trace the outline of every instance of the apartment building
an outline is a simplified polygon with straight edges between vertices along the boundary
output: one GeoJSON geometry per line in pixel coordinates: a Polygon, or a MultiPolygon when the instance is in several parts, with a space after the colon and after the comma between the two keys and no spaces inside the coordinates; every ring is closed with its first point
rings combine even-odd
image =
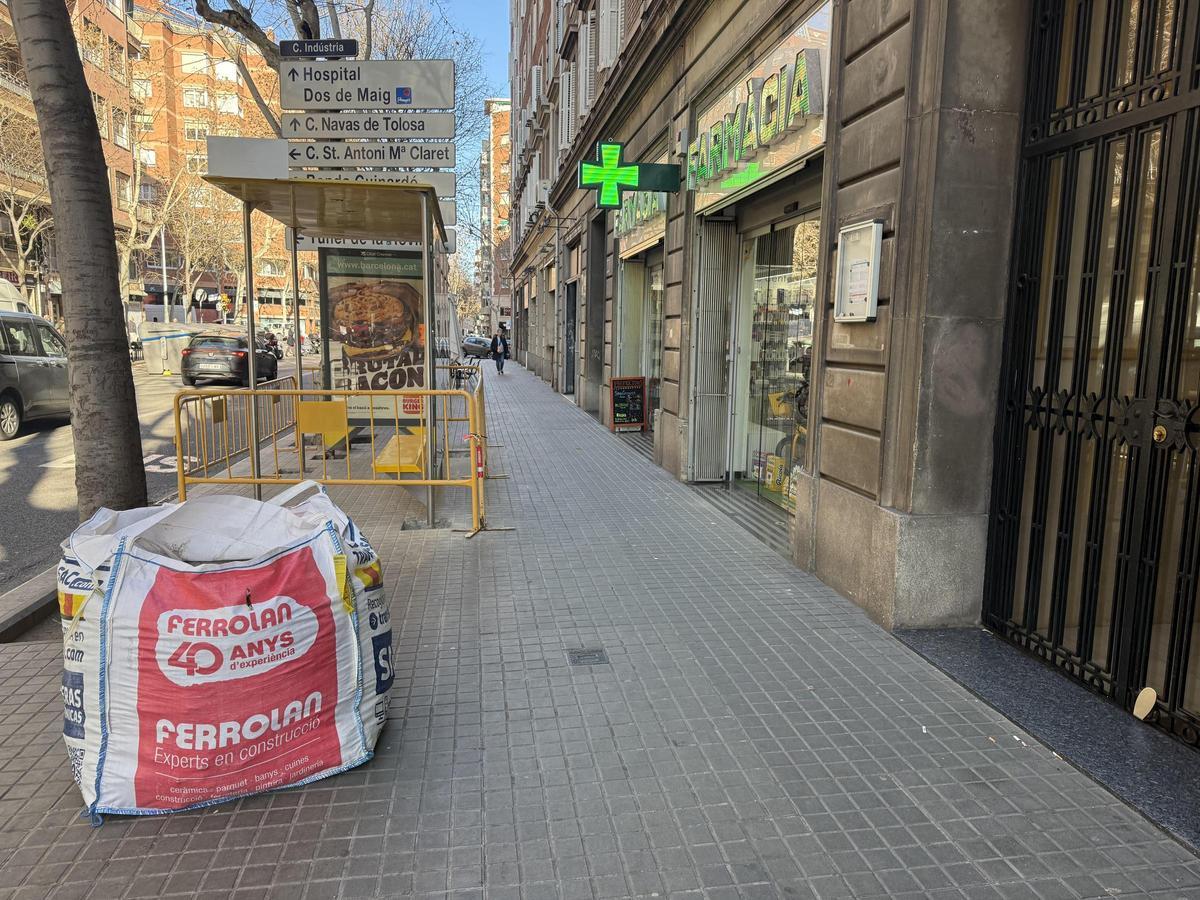
{"type": "MultiPolygon", "coordinates": [[[[110,180],[114,220],[118,233],[127,233],[131,225],[133,169],[131,130],[130,66],[140,55],[141,39],[140,27],[126,15],[124,0],[76,0],[70,4],[86,78],[91,91],[110,180]]],[[[33,222],[49,216],[49,198],[28,86],[17,47],[7,3],[0,2],[0,109],[7,135],[0,158],[0,196],[8,197],[13,210],[27,211],[33,222]]],[[[56,274],[53,227],[41,233],[41,239],[31,242],[15,234],[7,216],[0,216],[0,276],[22,288],[33,301],[32,306],[52,319],[62,316],[61,284],[56,274]]]]}
{"type": "MultiPolygon", "coordinates": [[[[250,44],[239,43],[171,4],[139,5],[134,15],[143,28],[145,52],[132,86],[138,96],[137,148],[145,177],[139,179],[140,199],[148,210],[160,209],[171,197],[173,204],[160,245],[141,252],[147,300],[160,305],[163,297],[207,320],[226,315],[236,321],[246,317],[241,207],[200,180],[208,168],[207,137],[211,134],[256,137],[274,136],[273,129],[259,109],[249,83],[233,54],[239,54],[247,73],[274,116],[278,117],[278,76],[250,44]]],[[[291,300],[290,254],[285,247],[284,229],[277,222],[256,222],[255,295],[261,327],[278,331],[289,331],[291,300]]],[[[301,253],[301,315],[310,334],[319,326],[315,253],[301,253]]]]}
{"type": "Polygon", "coordinates": [[[487,317],[490,333],[496,331],[502,322],[507,329],[512,325],[511,293],[509,268],[511,264],[509,186],[511,175],[511,101],[507,99],[487,99],[483,105],[489,120],[489,132],[482,142],[481,155],[481,233],[478,275],[480,287],[482,314],[487,317]]]}
{"type": "Polygon", "coordinates": [[[751,528],[780,527],[796,564],[816,573],[888,627],[983,623],[1127,707],[1147,687],[1157,698],[1148,721],[1200,745],[1200,558],[1193,552],[1200,499],[1200,247],[1199,89],[1200,0],[1153,4],[1029,0],[1021,3],[874,3],[845,0],[569,0],[512,0],[513,290],[520,361],[610,427],[613,377],[646,379],[653,459],[674,476],[721,494],[751,528]],[[625,192],[620,210],[601,209],[577,175],[600,141],[621,143],[625,163],[673,163],[682,177],[677,193],[625,192]]]}

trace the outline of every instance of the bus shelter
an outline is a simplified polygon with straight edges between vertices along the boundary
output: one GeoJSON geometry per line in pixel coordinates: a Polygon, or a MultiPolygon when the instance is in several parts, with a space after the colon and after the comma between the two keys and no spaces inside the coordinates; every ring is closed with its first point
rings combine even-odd
{"type": "MultiPolygon", "coordinates": [[[[421,359],[403,358],[403,371],[393,371],[390,384],[372,384],[373,388],[415,386],[414,369],[419,367],[422,384],[435,388],[436,309],[435,250],[444,247],[447,237],[434,187],[421,184],[256,178],[209,174],[204,179],[242,204],[248,339],[252,347],[256,341],[252,212],[258,211],[292,229],[291,262],[295,345],[299,349],[301,329],[298,252],[302,237],[369,242],[394,242],[406,245],[404,255],[419,254],[420,266],[413,266],[423,277],[406,279],[399,263],[394,284],[378,281],[380,288],[374,292],[358,290],[352,300],[370,326],[359,330],[351,320],[335,323],[352,343],[367,344],[380,330],[387,331],[388,310],[404,308],[400,301],[420,306],[419,324],[403,320],[420,332],[421,359]]],[[[331,387],[330,332],[330,281],[326,276],[323,250],[320,295],[323,346],[327,349],[322,366],[324,388],[331,387]]],[[[259,432],[254,403],[249,405],[252,446],[256,446],[259,432]]],[[[248,355],[250,385],[257,385],[254,352],[248,355]]],[[[250,453],[252,477],[258,478],[258,454],[250,453]]],[[[302,358],[297,352],[299,387],[303,387],[302,358]]],[[[370,354],[371,346],[351,347],[361,355],[370,354]]],[[[432,457],[433,427],[425,429],[432,457]]],[[[346,257],[347,272],[354,267],[353,250],[346,257]]],[[[432,488],[429,509],[432,517],[432,488]]]]}

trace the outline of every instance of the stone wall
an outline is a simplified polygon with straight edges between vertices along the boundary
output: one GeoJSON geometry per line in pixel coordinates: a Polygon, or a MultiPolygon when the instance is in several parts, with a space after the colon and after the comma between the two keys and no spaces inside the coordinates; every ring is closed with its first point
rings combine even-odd
{"type": "Polygon", "coordinates": [[[825,317],[818,349],[812,475],[802,487],[794,537],[796,560],[863,606],[886,627],[969,623],[978,619],[982,598],[993,436],[1018,156],[1029,3],[968,0],[840,0],[835,8],[823,239],[827,264],[822,275],[825,317]],[[883,222],[879,316],[868,324],[832,323],[837,233],[842,226],[870,220],[883,222]]]}

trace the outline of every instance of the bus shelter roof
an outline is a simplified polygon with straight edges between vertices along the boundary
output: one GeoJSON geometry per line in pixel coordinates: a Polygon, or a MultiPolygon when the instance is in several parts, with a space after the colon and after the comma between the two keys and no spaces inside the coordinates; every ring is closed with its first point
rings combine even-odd
{"type": "Polygon", "coordinates": [[[208,175],[204,180],[262,213],[308,236],[421,243],[424,237],[421,198],[425,197],[437,235],[444,241],[446,234],[435,189],[423,184],[254,178],[208,175]]]}

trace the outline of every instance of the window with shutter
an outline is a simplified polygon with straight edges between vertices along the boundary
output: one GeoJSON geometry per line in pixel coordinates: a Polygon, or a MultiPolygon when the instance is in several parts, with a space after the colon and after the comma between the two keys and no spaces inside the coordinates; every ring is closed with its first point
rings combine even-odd
{"type": "Polygon", "coordinates": [[[565,150],[570,144],[569,138],[570,132],[569,120],[571,112],[570,95],[570,70],[565,70],[560,73],[559,80],[558,127],[558,144],[559,150],[565,150]]]}
{"type": "Polygon", "coordinates": [[[600,0],[599,31],[600,37],[599,68],[603,69],[613,67],[620,53],[623,36],[624,9],[625,5],[624,0],[600,0]]]}
{"type": "Polygon", "coordinates": [[[568,131],[567,146],[570,147],[573,143],[576,132],[576,115],[578,86],[576,61],[571,61],[568,84],[569,88],[568,107],[569,112],[568,119],[568,131]]]}
{"type": "Polygon", "coordinates": [[[598,0],[598,33],[597,64],[599,69],[604,69],[609,66],[613,57],[611,21],[611,12],[609,0],[598,0]]]}
{"type": "Polygon", "coordinates": [[[534,115],[536,115],[543,98],[542,85],[542,77],[543,67],[540,65],[533,65],[531,75],[532,88],[531,92],[532,96],[532,110],[534,115]]]}
{"type": "Polygon", "coordinates": [[[582,119],[586,115],[589,104],[588,86],[589,82],[588,71],[591,67],[592,54],[590,46],[591,38],[591,30],[585,23],[579,34],[579,60],[584,69],[578,89],[578,117],[582,119]]]}
{"type": "Polygon", "coordinates": [[[596,10],[590,10],[587,17],[588,51],[586,58],[587,69],[586,74],[587,94],[586,111],[589,111],[596,98],[596,85],[597,58],[599,30],[596,10]]]}

